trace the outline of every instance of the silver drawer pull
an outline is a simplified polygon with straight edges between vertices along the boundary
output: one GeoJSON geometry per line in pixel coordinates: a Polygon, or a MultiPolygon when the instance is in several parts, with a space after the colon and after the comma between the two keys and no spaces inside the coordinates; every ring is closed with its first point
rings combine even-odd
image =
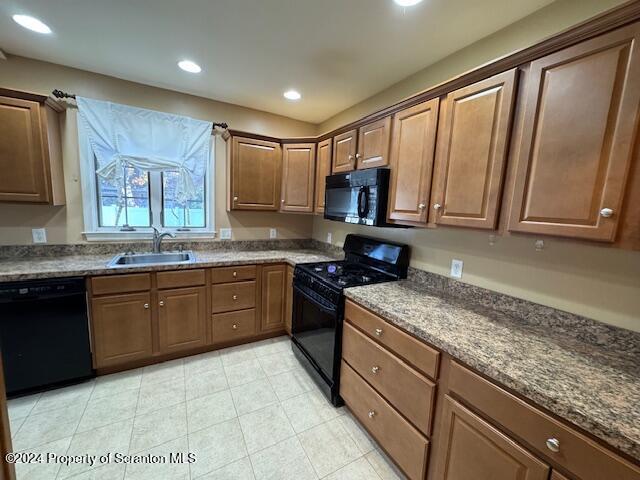
{"type": "Polygon", "coordinates": [[[373,374],[377,374],[380,368],[379,366],[373,366],[371,369],[371,370],[373,374]]]}
{"type": "Polygon", "coordinates": [[[368,414],[369,418],[373,418],[376,414],[376,412],[372,410],[373,411],[369,411],[368,414]]]}
{"type": "Polygon", "coordinates": [[[614,212],[612,209],[608,208],[604,208],[600,210],[600,215],[605,218],[609,218],[613,216],[614,212]]]}
{"type": "Polygon", "coordinates": [[[381,336],[383,332],[384,331],[380,328],[376,328],[375,330],[375,334],[378,336],[381,336]]]}
{"type": "Polygon", "coordinates": [[[238,327],[237,324],[233,324],[232,327],[232,329],[237,330],[238,327]]]}
{"type": "Polygon", "coordinates": [[[237,295],[233,295],[232,299],[233,297],[233,300],[237,300],[238,296],[237,298],[237,295]]]}
{"type": "Polygon", "coordinates": [[[232,276],[235,277],[237,277],[237,272],[235,271],[234,270],[232,276]]]}
{"type": "Polygon", "coordinates": [[[554,438],[550,438],[546,440],[546,445],[549,450],[556,453],[560,451],[560,443],[558,439],[554,438]]]}
{"type": "Polygon", "coordinates": [[[150,304],[146,303],[143,305],[144,309],[149,309],[149,305],[150,304]]]}
{"type": "Polygon", "coordinates": [[[165,304],[164,301],[160,301],[159,304],[162,308],[165,304]]]}

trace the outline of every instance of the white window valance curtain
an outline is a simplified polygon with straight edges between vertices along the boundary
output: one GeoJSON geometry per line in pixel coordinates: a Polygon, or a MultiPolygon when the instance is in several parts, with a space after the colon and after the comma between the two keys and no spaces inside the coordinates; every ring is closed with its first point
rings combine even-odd
{"type": "Polygon", "coordinates": [[[77,96],[77,101],[80,121],[97,160],[96,174],[115,186],[120,193],[124,178],[124,168],[128,166],[135,167],[145,171],[173,171],[178,173],[178,183],[176,189],[176,200],[183,201],[197,197],[193,178],[202,176],[210,157],[210,137],[212,130],[212,123],[187,117],[86,98],[77,96]]]}

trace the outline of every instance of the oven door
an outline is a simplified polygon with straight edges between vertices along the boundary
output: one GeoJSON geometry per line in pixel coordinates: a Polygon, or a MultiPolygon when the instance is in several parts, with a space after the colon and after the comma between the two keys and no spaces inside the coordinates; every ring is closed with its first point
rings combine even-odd
{"type": "Polygon", "coordinates": [[[329,383],[333,384],[335,367],[339,359],[336,359],[336,344],[338,331],[339,311],[338,307],[323,300],[316,294],[305,286],[293,284],[292,335],[294,341],[312,363],[314,367],[329,383]]]}

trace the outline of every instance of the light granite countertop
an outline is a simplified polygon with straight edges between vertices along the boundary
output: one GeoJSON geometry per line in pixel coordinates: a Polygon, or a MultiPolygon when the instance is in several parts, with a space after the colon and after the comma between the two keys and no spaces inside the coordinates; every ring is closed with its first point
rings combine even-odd
{"type": "Polygon", "coordinates": [[[568,420],[636,459],[640,459],[640,359],[636,352],[619,352],[594,345],[548,327],[515,319],[496,310],[480,306],[472,299],[468,301],[441,296],[438,292],[416,282],[402,281],[350,288],[345,291],[347,297],[377,313],[393,324],[411,333],[552,412],[568,420]]]}
{"type": "Polygon", "coordinates": [[[79,276],[119,274],[138,272],[200,268],[204,267],[227,266],[244,264],[285,263],[292,265],[299,263],[327,261],[335,258],[315,250],[266,250],[262,251],[250,250],[214,250],[210,251],[195,251],[196,260],[194,263],[178,265],[174,264],[137,266],[112,268],[107,267],[107,263],[113,258],[114,254],[79,255],[47,257],[0,258],[0,282],[7,282],[37,279],[79,276]]]}

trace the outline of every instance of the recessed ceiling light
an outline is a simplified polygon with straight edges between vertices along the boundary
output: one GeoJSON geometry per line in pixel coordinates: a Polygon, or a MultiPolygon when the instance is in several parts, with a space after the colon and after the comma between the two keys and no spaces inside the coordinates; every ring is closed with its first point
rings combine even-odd
{"type": "Polygon", "coordinates": [[[183,60],[179,62],[178,61],[178,65],[181,69],[190,73],[200,73],[202,69],[199,65],[192,61],[188,60],[183,60]]]}
{"type": "Polygon", "coordinates": [[[423,0],[394,0],[395,3],[401,6],[405,7],[409,6],[413,6],[421,2],[423,0]]]}
{"type": "Polygon", "coordinates": [[[284,93],[283,95],[286,99],[291,100],[297,100],[301,99],[301,95],[298,91],[294,90],[289,90],[285,92],[284,93]]]}
{"type": "Polygon", "coordinates": [[[41,34],[49,34],[53,31],[45,24],[36,18],[26,15],[21,15],[17,14],[12,17],[14,21],[23,27],[41,34]]]}

